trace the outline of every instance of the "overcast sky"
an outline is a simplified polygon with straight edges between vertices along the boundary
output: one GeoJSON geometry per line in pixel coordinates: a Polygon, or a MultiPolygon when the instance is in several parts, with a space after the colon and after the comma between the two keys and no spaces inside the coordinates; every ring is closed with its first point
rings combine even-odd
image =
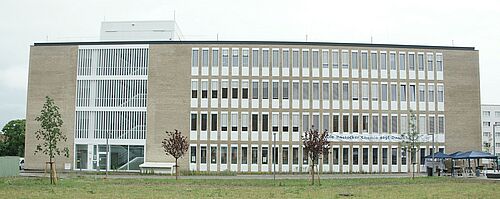
{"type": "Polygon", "coordinates": [[[473,46],[480,51],[481,89],[482,104],[500,104],[500,1],[443,1],[429,0],[407,1],[388,1],[384,0],[370,1],[335,1],[331,0],[319,1],[308,0],[290,1],[252,0],[241,3],[231,0],[222,1],[212,0],[201,1],[187,0],[172,1],[162,0],[155,1],[151,0],[106,0],[75,0],[0,0],[0,17],[3,21],[0,28],[0,129],[11,119],[25,118],[29,55],[29,46],[35,42],[46,41],[78,41],[99,39],[100,21],[147,20],[172,20],[175,12],[176,19],[187,40],[215,40],[218,33],[220,40],[260,40],[305,41],[308,34],[308,41],[351,42],[360,42],[369,43],[372,36],[373,43],[437,45],[473,46]]]}

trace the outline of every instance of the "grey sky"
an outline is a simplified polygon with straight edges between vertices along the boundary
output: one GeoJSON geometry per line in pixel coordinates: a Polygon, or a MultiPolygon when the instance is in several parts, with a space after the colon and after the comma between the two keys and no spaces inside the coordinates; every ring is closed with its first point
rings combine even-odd
{"type": "Polygon", "coordinates": [[[261,40],[304,41],[307,33],[308,41],[359,42],[369,43],[372,35],[374,43],[435,45],[452,45],[452,39],[455,46],[473,46],[480,51],[481,83],[481,96],[483,104],[500,104],[499,80],[500,70],[500,1],[489,0],[485,1],[447,1],[423,0],[407,2],[378,0],[374,1],[316,1],[310,0],[286,1],[253,0],[242,3],[233,0],[219,1],[214,0],[200,1],[187,0],[173,1],[157,0],[131,1],[119,0],[109,1],[95,0],[76,1],[66,0],[30,0],[1,0],[0,5],[0,17],[3,22],[0,26],[0,128],[10,120],[25,117],[28,67],[29,61],[29,46],[35,42],[50,41],[97,40],[101,21],[136,20],[171,20],[175,9],[177,21],[187,40],[215,40],[218,33],[220,40],[261,40]]]}

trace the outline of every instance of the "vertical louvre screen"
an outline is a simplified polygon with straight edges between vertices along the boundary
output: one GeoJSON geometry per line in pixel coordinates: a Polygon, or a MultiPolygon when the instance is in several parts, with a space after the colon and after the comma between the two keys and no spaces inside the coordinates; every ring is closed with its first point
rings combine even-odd
{"type": "Polygon", "coordinates": [[[92,75],[92,69],[95,68],[95,74],[98,75],[108,76],[117,75],[147,75],[149,49],[145,48],[125,48],[121,49],[79,49],[78,54],[79,59],[77,69],[77,75],[82,76],[87,76],[92,75]]]}

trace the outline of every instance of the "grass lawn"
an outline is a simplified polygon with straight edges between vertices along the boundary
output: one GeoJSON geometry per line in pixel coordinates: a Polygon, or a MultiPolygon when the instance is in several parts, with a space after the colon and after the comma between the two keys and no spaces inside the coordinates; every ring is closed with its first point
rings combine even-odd
{"type": "Polygon", "coordinates": [[[104,179],[88,177],[77,177],[66,179],[60,179],[58,185],[51,186],[48,179],[15,177],[16,178],[0,178],[0,198],[123,198],[256,198],[264,199],[269,198],[500,198],[500,181],[491,181],[468,179],[457,179],[445,177],[420,177],[413,180],[409,178],[348,179],[342,179],[322,180],[322,186],[310,186],[309,180],[277,180],[275,184],[272,180],[206,180],[181,179],[177,181],[170,179],[104,179]]]}

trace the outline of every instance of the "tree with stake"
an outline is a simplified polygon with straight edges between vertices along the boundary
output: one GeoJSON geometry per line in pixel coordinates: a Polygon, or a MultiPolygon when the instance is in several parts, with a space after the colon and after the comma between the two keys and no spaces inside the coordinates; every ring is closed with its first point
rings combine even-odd
{"type": "Polygon", "coordinates": [[[175,162],[176,180],[178,179],[179,173],[178,159],[184,156],[188,149],[188,144],[187,137],[182,135],[182,133],[176,129],[175,130],[175,131],[170,132],[166,131],[167,137],[162,142],[162,146],[167,156],[170,155],[174,157],[175,158],[175,162]]]}
{"type": "Polygon", "coordinates": [[[42,128],[35,132],[37,140],[41,140],[44,142],[36,146],[35,155],[39,152],[49,156],[50,172],[50,178],[51,184],[56,184],[56,175],[54,161],[56,155],[59,156],[62,154],[66,157],[69,157],[69,151],[68,147],[59,148],[58,143],[62,141],[66,142],[67,138],[61,131],[61,128],[63,124],[63,121],[59,112],[59,108],[50,97],[46,96],[46,101],[41,112],[39,116],[34,119],[39,122],[42,128]]]}
{"type": "MultiPolygon", "coordinates": [[[[323,153],[327,153],[328,147],[329,149],[329,142],[327,141],[328,131],[326,130],[321,133],[316,128],[315,130],[314,125],[312,128],[305,132],[303,138],[302,136],[304,151],[307,155],[311,161],[309,162],[311,170],[312,184],[313,186],[314,184],[314,179],[315,167],[314,160],[318,159],[323,153]]],[[[318,183],[320,186],[320,181],[319,174],[318,172],[318,183]]]]}
{"type": "Polygon", "coordinates": [[[412,166],[412,179],[414,179],[416,159],[415,161],[416,153],[420,150],[421,140],[423,135],[420,134],[417,130],[416,121],[416,117],[414,111],[410,110],[409,127],[407,131],[403,133],[402,138],[403,138],[401,143],[402,145],[403,150],[409,152],[411,162],[412,166]]]}

